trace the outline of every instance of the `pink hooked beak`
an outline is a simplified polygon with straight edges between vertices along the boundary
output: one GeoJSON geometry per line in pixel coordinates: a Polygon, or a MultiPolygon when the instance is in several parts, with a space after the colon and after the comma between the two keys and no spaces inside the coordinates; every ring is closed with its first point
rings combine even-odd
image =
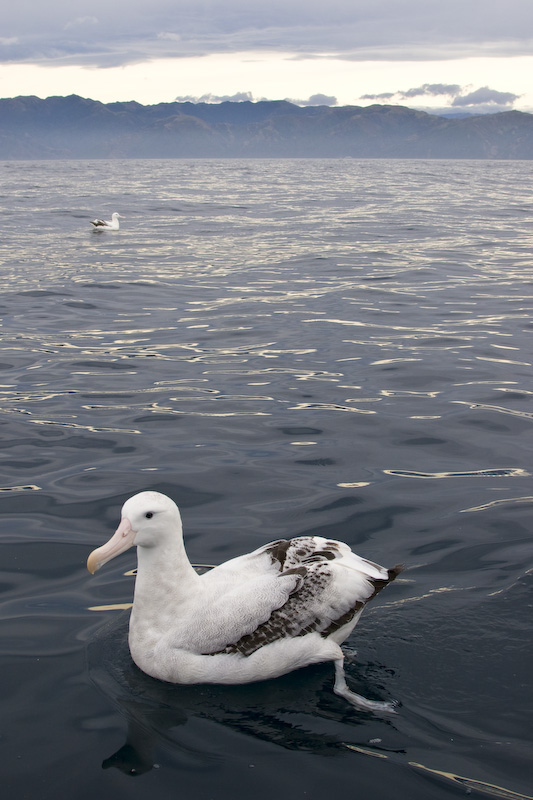
{"type": "Polygon", "coordinates": [[[110,540],[105,544],[91,552],[87,561],[87,569],[92,575],[103,565],[118,555],[130,548],[134,543],[136,533],[133,529],[129,520],[125,516],[121,521],[119,526],[110,540]]]}

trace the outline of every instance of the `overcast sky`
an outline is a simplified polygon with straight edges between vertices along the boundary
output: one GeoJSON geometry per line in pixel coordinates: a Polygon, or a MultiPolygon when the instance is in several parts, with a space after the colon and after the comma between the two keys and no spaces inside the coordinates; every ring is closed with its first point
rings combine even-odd
{"type": "Polygon", "coordinates": [[[147,104],[184,99],[288,99],[303,103],[347,104],[400,103],[411,107],[468,111],[533,110],[533,0],[256,0],[151,0],[140,5],[130,0],[80,2],[76,0],[16,0],[3,10],[0,31],[0,97],[34,94],[43,97],[75,93],[100,101],[135,100],[147,104]]]}

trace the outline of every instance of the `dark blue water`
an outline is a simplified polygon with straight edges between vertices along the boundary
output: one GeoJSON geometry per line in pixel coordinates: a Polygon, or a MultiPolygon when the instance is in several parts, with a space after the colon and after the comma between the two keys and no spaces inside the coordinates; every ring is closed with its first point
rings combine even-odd
{"type": "Polygon", "coordinates": [[[531,162],[300,161],[1,162],[1,403],[1,712],[2,786],[7,798],[198,798],[359,798],[498,797],[516,800],[531,796],[531,660],[533,457],[533,211],[531,162]],[[398,715],[386,718],[356,711],[331,692],[333,669],[323,664],[272,682],[242,687],[168,687],[133,668],[125,640],[135,554],[131,551],[90,577],[85,568],[87,554],[112,534],[125,498],[147,488],[170,494],[182,508],[188,552],[194,564],[215,564],[276,538],[318,533],[348,542],[357,553],[389,566],[403,561],[408,569],[369,607],[348,643],[347,679],[354,690],[374,698],[399,700],[398,715]],[[125,216],[119,232],[93,232],[88,220],[117,211],[125,216]]]}

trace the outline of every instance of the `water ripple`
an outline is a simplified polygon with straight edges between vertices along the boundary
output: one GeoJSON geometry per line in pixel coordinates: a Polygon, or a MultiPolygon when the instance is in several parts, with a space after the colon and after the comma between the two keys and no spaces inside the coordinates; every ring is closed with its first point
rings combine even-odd
{"type": "Polygon", "coordinates": [[[478,477],[488,477],[492,478],[497,477],[528,477],[532,474],[523,469],[516,468],[512,469],[488,469],[454,472],[423,472],[394,469],[383,470],[385,474],[402,477],[430,479],[478,477]]]}
{"type": "MultiPolygon", "coordinates": [[[[43,751],[27,739],[51,742],[46,753],[58,775],[86,752],[85,775],[100,768],[86,731],[104,733],[110,706],[119,702],[100,658],[95,670],[106,686],[101,698],[84,679],[84,642],[94,638],[96,616],[86,609],[124,606],[132,597],[122,573],[133,565],[133,554],[89,580],[84,564],[88,551],[108,537],[124,500],[136,491],[155,489],[172,495],[182,508],[191,558],[215,564],[277,538],[312,533],[346,541],[364,556],[388,564],[406,562],[409,577],[378,597],[355,631],[360,660],[348,664],[349,680],[403,701],[394,724],[347,713],[331,694],[331,674],[315,667],[279,686],[237,688],[222,721],[212,726],[226,695],[199,705],[197,691],[178,693],[186,707],[177,720],[186,750],[199,724],[206,724],[233,777],[257,756],[273,767],[258,731],[263,726],[287,758],[281,781],[301,772],[294,747],[310,752],[305,730],[326,731],[357,748],[363,786],[374,786],[425,766],[426,779],[480,791],[520,792],[531,766],[515,745],[529,740],[525,713],[530,606],[531,450],[532,344],[531,165],[518,162],[282,161],[157,161],[0,163],[8,197],[1,240],[0,421],[2,428],[2,567],[4,699],[17,723],[7,727],[5,764],[25,767],[43,751]],[[128,217],[117,236],[91,235],[89,222],[103,205],[128,217]],[[402,763],[381,757],[379,774],[368,773],[377,738],[384,741],[380,756],[406,751],[402,763]],[[443,771],[441,758],[465,768],[443,771]],[[73,702],[57,703],[58,685],[73,702]],[[486,776],[483,785],[458,775],[486,776]],[[250,698],[250,713],[242,711],[242,697],[250,698]],[[44,654],[50,657],[46,671],[37,661],[44,654]],[[235,719],[242,721],[233,750],[235,719]]],[[[320,780],[353,788],[353,764],[335,758],[320,780]]],[[[135,713],[144,711],[154,683],[136,675],[135,713]]],[[[185,774],[166,730],[161,755],[185,774]]],[[[140,718],[138,727],[155,737],[160,728],[140,718]]],[[[404,796],[421,791],[404,776],[404,796]]]]}

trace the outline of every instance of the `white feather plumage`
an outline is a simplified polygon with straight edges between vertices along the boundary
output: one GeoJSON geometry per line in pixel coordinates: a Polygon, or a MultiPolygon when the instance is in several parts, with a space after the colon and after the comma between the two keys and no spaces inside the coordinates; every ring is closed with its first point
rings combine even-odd
{"type": "Polygon", "coordinates": [[[129,634],[130,651],[137,667],[153,677],[174,683],[244,683],[273,678],[307,665],[327,661],[335,661],[335,692],[358,707],[374,711],[393,711],[393,704],[368,700],[350,691],[345,682],[341,644],[353,630],[367,601],[398,575],[401,566],[389,570],[355,555],[346,544],[318,537],[301,537],[269,543],[250,553],[233,559],[199,576],[191,565],[184,548],[180,512],[171,499],[157,492],[143,492],[129,499],[123,506],[121,523],[109,542],[91,553],[87,568],[92,572],[132,545],[137,545],[138,564],[129,634]]]}

